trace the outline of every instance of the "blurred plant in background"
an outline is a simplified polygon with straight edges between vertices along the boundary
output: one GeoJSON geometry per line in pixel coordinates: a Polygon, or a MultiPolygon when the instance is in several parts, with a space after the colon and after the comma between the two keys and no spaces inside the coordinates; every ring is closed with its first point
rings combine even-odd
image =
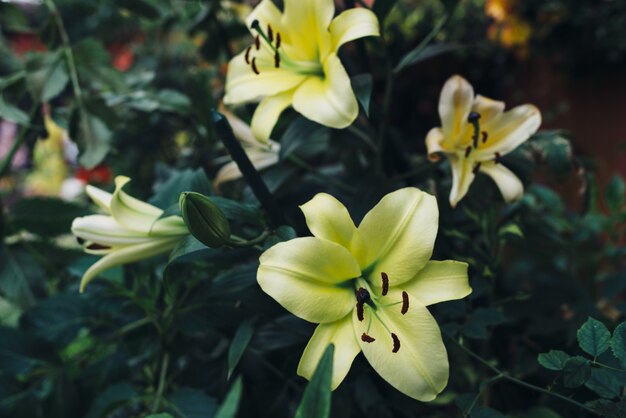
{"type": "Polygon", "coordinates": [[[626,287],[626,189],[623,153],[623,76],[626,65],[626,3],[618,1],[408,0],[336,1],[336,14],[355,8],[371,8],[380,24],[381,36],[353,40],[337,50],[359,107],[355,121],[345,129],[332,129],[287,108],[276,121],[269,146],[254,141],[250,127],[256,105],[221,108],[229,60],[255,42],[245,23],[258,1],[105,0],[101,1],[47,0],[0,2],[0,179],[2,210],[0,264],[0,415],[18,418],[207,417],[502,417],[517,418],[624,417],[626,376],[625,293],[626,287]],[[336,346],[324,352],[309,382],[297,375],[298,362],[315,328],[278,305],[256,282],[260,254],[280,243],[310,234],[299,207],[319,193],[331,194],[345,205],[357,225],[384,195],[405,187],[416,187],[436,197],[440,217],[432,260],[459,260],[469,264],[470,296],[428,307],[441,329],[450,364],[449,384],[433,402],[422,403],[403,395],[374,373],[364,356],[357,356],[340,388],[329,392],[336,346]],[[425,141],[429,129],[439,125],[438,98],[447,78],[460,73],[482,94],[514,107],[529,102],[540,107],[544,126],[501,161],[524,185],[524,194],[515,202],[505,203],[497,186],[487,176],[477,175],[464,199],[453,209],[449,202],[452,181],[450,161],[428,162],[425,141]],[[85,192],[87,184],[111,192],[117,175],[133,178],[124,191],[153,207],[153,222],[184,218],[191,234],[182,233],[169,253],[106,269],[79,295],[80,279],[99,258],[85,253],[70,232],[73,220],[94,214],[85,192]],[[219,235],[221,244],[208,247],[207,230],[219,235]],[[180,209],[181,193],[200,207],[180,209]]]}

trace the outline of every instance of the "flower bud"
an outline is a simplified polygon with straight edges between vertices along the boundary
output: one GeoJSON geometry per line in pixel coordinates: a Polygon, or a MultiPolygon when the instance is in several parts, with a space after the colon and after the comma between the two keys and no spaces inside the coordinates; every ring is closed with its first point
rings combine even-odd
{"type": "Polygon", "coordinates": [[[222,211],[208,198],[200,193],[192,192],[183,192],[180,197],[180,205],[182,216],[191,234],[202,243],[209,247],[216,248],[221,246],[228,242],[230,237],[230,228],[229,223],[222,211]]]}

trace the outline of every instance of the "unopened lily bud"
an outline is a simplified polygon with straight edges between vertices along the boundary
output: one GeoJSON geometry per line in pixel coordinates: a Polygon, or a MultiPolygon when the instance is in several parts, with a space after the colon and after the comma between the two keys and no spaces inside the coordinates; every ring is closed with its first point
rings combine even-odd
{"type": "Polygon", "coordinates": [[[183,192],[180,197],[180,206],[183,218],[189,230],[193,236],[208,247],[216,248],[221,246],[228,242],[230,237],[230,228],[229,223],[222,211],[208,198],[200,193],[192,192],[183,192]]]}

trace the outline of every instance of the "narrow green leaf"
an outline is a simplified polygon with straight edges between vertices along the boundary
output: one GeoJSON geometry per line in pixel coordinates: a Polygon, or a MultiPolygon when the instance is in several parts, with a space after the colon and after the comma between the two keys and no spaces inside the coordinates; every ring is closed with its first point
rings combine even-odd
{"type": "Polygon", "coordinates": [[[412,50],[403,57],[398,64],[394,69],[394,72],[397,73],[401,71],[411,65],[419,61],[420,57],[430,43],[443,28],[448,20],[448,16],[444,16],[433,28],[429,34],[412,50]]]}
{"type": "Polygon", "coordinates": [[[82,146],[80,159],[80,163],[84,166],[89,169],[93,168],[101,162],[105,157],[109,150],[110,142],[112,137],[112,133],[102,120],[84,111],[80,114],[79,131],[79,139],[82,146]]]}
{"type": "Polygon", "coordinates": [[[181,417],[179,418],[200,418],[213,417],[217,408],[217,404],[214,398],[208,396],[201,390],[185,387],[178,390],[168,397],[169,402],[176,407],[176,411],[181,417]]]}
{"type": "Polygon", "coordinates": [[[8,120],[16,123],[20,125],[27,125],[30,119],[28,115],[17,107],[14,106],[6,102],[0,93],[0,118],[8,120]]]}
{"type": "Polygon", "coordinates": [[[547,353],[542,353],[538,355],[537,361],[545,368],[550,370],[559,371],[563,370],[565,364],[570,357],[567,353],[559,350],[552,350],[547,353]]]}
{"type": "Polygon", "coordinates": [[[587,353],[595,357],[596,357],[605,352],[609,347],[609,343],[611,336],[610,332],[603,323],[593,318],[589,317],[587,321],[580,328],[577,333],[577,337],[580,348],[587,353]]]}
{"type": "Polygon", "coordinates": [[[373,79],[371,74],[360,74],[351,78],[351,82],[354,92],[366,115],[369,117],[370,105],[371,98],[373,87],[373,79]]]}
{"type": "Polygon", "coordinates": [[[242,381],[240,376],[235,382],[229,391],[224,401],[218,410],[214,417],[215,418],[234,418],[238,410],[241,396],[242,388],[242,381]]]}
{"type": "Polygon", "coordinates": [[[394,6],[397,2],[397,0],[375,0],[373,7],[373,11],[376,15],[381,23],[382,24],[389,13],[394,6]]]}
{"type": "Polygon", "coordinates": [[[26,63],[27,74],[26,78],[28,89],[35,100],[43,102],[46,102],[59,95],[65,88],[69,81],[69,77],[65,63],[64,57],[61,50],[49,53],[40,53],[32,56],[26,63]]]}
{"type": "Polygon", "coordinates": [[[253,328],[253,320],[246,320],[238,328],[233,338],[233,340],[230,346],[228,356],[228,371],[227,378],[230,379],[232,373],[240,360],[248,345],[252,337],[254,329],[253,328]]]}
{"type": "Polygon", "coordinates": [[[316,156],[327,149],[330,138],[330,130],[326,127],[309,120],[302,116],[291,123],[281,138],[280,158],[285,159],[292,155],[305,159],[308,159],[316,156]]]}
{"type": "Polygon", "coordinates": [[[610,341],[610,346],[614,355],[622,364],[622,365],[626,366],[626,322],[623,322],[616,327],[613,333],[613,335],[610,341]]]}
{"type": "Polygon", "coordinates": [[[317,366],[312,378],[306,388],[301,402],[295,414],[295,418],[328,418],[330,414],[331,398],[331,381],[333,366],[334,345],[330,344],[324,353],[317,366]]]}
{"type": "Polygon", "coordinates": [[[565,386],[569,388],[575,388],[583,385],[589,378],[591,374],[591,370],[590,361],[580,356],[575,356],[566,361],[563,370],[563,381],[565,386]]]}

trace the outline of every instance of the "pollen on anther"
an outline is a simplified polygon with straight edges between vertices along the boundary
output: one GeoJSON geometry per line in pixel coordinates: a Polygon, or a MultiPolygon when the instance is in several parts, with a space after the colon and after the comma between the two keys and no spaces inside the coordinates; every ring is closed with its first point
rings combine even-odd
{"type": "Polygon", "coordinates": [[[277,32],[276,35],[276,44],[275,46],[277,50],[280,47],[281,43],[281,36],[279,32],[277,32]]]}
{"type": "Polygon", "coordinates": [[[486,131],[483,131],[481,132],[482,136],[482,143],[485,143],[487,141],[488,137],[488,135],[486,131]]]}
{"type": "Polygon", "coordinates": [[[403,290],[402,295],[402,303],[401,314],[403,315],[407,313],[409,308],[409,297],[407,292],[403,290]]]}
{"type": "Polygon", "coordinates": [[[275,64],[275,68],[279,68],[280,66],[280,55],[278,51],[276,51],[274,57],[275,64]]]}
{"type": "Polygon", "coordinates": [[[482,163],[478,162],[474,165],[472,172],[474,173],[472,174],[477,174],[481,166],[481,164],[482,163]]]}
{"type": "Polygon", "coordinates": [[[255,46],[256,50],[259,50],[260,48],[260,37],[258,34],[255,38],[255,46]]]}
{"type": "Polygon", "coordinates": [[[356,306],[357,312],[357,317],[359,321],[363,321],[364,319],[364,310],[363,303],[357,302],[356,306]]]}
{"type": "Polygon", "coordinates": [[[259,26],[260,26],[259,23],[258,19],[255,19],[251,24],[250,26],[252,30],[253,29],[258,30],[259,26]]]}
{"type": "Polygon", "coordinates": [[[251,67],[254,73],[258,75],[260,73],[256,65],[256,57],[254,57],[251,62],[251,67]]]}
{"type": "Polygon", "coordinates": [[[245,59],[246,64],[250,65],[250,60],[249,58],[251,50],[251,47],[248,47],[246,50],[244,57],[245,59]]]}
{"type": "Polygon", "coordinates": [[[395,333],[391,333],[391,335],[393,342],[393,346],[392,351],[393,353],[397,353],[399,351],[400,347],[400,341],[396,334],[395,333]]]}
{"type": "Polygon", "coordinates": [[[466,150],[465,151],[465,158],[467,158],[470,154],[472,150],[472,147],[471,146],[467,146],[466,150]]]}
{"type": "Polygon", "coordinates": [[[271,44],[272,41],[273,43],[273,31],[271,26],[269,24],[268,26],[268,38],[271,44]]]}
{"type": "Polygon", "coordinates": [[[383,296],[387,295],[389,288],[389,279],[387,274],[383,272],[381,272],[382,286],[382,296],[383,296]]]}
{"type": "Polygon", "coordinates": [[[370,343],[375,341],[375,338],[374,338],[370,336],[365,333],[362,333],[361,338],[362,341],[365,342],[370,343]]]}

